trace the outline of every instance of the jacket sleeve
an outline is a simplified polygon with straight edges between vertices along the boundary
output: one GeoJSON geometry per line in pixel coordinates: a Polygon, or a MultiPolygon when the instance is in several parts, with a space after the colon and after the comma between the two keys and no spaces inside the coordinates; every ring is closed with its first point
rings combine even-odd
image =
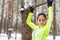
{"type": "Polygon", "coordinates": [[[45,28],[45,33],[44,34],[46,38],[49,34],[50,29],[53,18],[53,7],[51,5],[48,9],[48,18],[45,28]]]}
{"type": "Polygon", "coordinates": [[[31,21],[33,14],[32,12],[29,12],[29,14],[27,18],[26,22],[29,26],[30,27],[33,29],[37,29],[37,26],[32,22],[31,21]]]}

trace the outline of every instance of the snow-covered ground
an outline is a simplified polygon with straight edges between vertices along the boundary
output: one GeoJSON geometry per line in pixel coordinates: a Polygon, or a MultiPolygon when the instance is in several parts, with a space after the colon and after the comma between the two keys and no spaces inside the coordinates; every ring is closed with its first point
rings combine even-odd
{"type": "MultiPolygon", "coordinates": [[[[9,40],[22,40],[22,35],[19,33],[13,33],[12,32],[11,37],[9,40]],[[15,39],[15,38],[16,38],[17,39],[15,39]]],[[[0,36],[0,40],[8,40],[8,36],[7,34],[1,33],[0,36]]],[[[53,40],[53,36],[51,35],[50,34],[47,38],[47,40],[53,40]]],[[[54,40],[60,40],[60,36],[56,36],[56,39],[54,40]]]]}
{"type": "MultiPolygon", "coordinates": [[[[11,37],[9,40],[22,40],[22,38],[20,37],[22,37],[20,33],[13,33],[12,32],[11,37]]],[[[8,40],[8,36],[7,34],[1,33],[0,36],[0,40],[8,40]]]]}

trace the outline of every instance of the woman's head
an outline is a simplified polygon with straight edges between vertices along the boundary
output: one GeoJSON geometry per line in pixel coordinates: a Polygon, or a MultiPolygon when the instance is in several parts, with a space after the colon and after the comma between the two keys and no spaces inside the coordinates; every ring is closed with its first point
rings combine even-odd
{"type": "Polygon", "coordinates": [[[44,13],[40,13],[40,15],[39,13],[37,18],[38,22],[38,25],[45,25],[47,20],[47,18],[45,14],[44,13]]]}

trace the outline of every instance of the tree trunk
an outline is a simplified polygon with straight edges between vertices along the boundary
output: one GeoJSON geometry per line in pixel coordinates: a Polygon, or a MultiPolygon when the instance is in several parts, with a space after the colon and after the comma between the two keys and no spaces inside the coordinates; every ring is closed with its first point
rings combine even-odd
{"type": "Polygon", "coordinates": [[[1,32],[1,28],[3,28],[3,20],[4,8],[4,1],[6,0],[2,0],[2,12],[1,17],[1,21],[0,26],[1,24],[0,29],[0,34],[1,32]]]}
{"type": "MultiPolygon", "coordinates": [[[[22,25],[21,29],[23,30],[21,30],[22,36],[22,40],[32,40],[32,34],[31,36],[32,32],[32,29],[26,24],[26,20],[29,12],[27,9],[26,11],[21,13],[22,21],[22,25]]],[[[24,4],[23,5],[24,1],[23,3],[24,0],[20,0],[22,1],[22,8],[24,4]]]]}
{"type": "Polygon", "coordinates": [[[22,40],[31,40],[31,36],[32,30],[26,23],[26,18],[27,20],[28,11],[27,13],[28,9],[26,12],[22,13],[21,12],[22,20],[22,40]]]}
{"type": "Polygon", "coordinates": [[[53,39],[55,39],[56,34],[57,36],[57,32],[56,28],[57,30],[56,23],[56,6],[55,1],[57,0],[54,0],[54,19],[53,23],[54,21],[53,26],[54,24],[53,31],[53,39]]]}
{"type": "MultiPolygon", "coordinates": [[[[42,7],[42,11],[44,14],[44,4],[42,7]]],[[[44,3],[44,0],[42,0],[42,3],[44,3]]]]}
{"type": "Polygon", "coordinates": [[[7,27],[8,29],[7,28],[8,32],[8,40],[11,36],[11,34],[12,30],[9,29],[13,28],[11,26],[11,20],[12,10],[11,12],[12,8],[12,5],[11,4],[12,0],[8,0],[8,13],[7,11],[8,17],[7,27]]]}
{"type": "MultiPolygon", "coordinates": [[[[36,7],[34,9],[34,22],[36,25],[36,7]]],[[[35,6],[36,6],[37,0],[34,0],[35,6]]]]}

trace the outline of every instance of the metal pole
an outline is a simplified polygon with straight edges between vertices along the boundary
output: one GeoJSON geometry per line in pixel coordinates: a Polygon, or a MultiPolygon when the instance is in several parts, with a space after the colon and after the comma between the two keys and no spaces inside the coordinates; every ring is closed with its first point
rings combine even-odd
{"type": "MultiPolygon", "coordinates": [[[[44,2],[44,3],[37,5],[34,6],[35,8],[46,4],[48,2],[44,2]]],[[[26,9],[24,9],[24,11],[28,9],[30,9],[28,8],[26,9]]],[[[22,7],[23,8],[24,8],[23,4],[22,7]]]]}
{"type": "Polygon", "coordinates": [[[38,5],[34,6],[37,7],[42,6],[43,5],[47,3],[48,2],[43,2],[45,3],[42,3],[38,5]]]}

